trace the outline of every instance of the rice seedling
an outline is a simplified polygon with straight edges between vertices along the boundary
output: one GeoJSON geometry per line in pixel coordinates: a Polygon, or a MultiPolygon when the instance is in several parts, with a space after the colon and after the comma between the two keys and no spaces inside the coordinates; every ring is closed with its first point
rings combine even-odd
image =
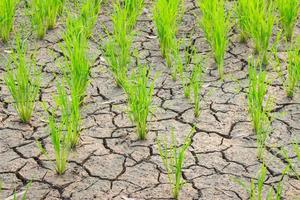
{"type": "Polygon", "coordinates": [[[11,53],[10,59],[12,63],[7,64],[7,71],[4,79],[7,86],[14,101],[13,104],[22,122],[28,122],[31,118],[35,105],[35,101],[39,94],[40,86],[40,71],[37,69],[34,57],[30,63],[26,57],[27,49],[27,41],[22,39],[18,34],[16,40],[16,51],[11,53]]]}
{"type": "MultiPolygon", "coordinates": [[[[275,200],[273,199],[279,200],[283,198],[281,198],[282,194],[282,184],[281,180],[277,185],[276,190],[276,192],[273,191],[275,190],[271,187],[267,192],[265,196],[264,193],[265,187],[264,182],[266,181],[267,177],[267,169],[264,163],[263,163],[259,172],[256,179],[258,180],[256,182],[253,178],[251,181],[249,185],[248,185],[243,181],[238,179],[234,179],[234,181],[245,189],[246,189],[247,192],[250,200],[260,200],[264,199],[269,200],[275,200]]],[[[282,177],[284,176],[287,170],[287,168],[283,170],[282,177]]]]}
{"type": "Polygon", "coordinates": [[[14,22],[15,13],[17,4],[18,4],[19,0],[1,0],[0,3],[0,36],[3,42],[7,42],[9,38],[10,32],[12,31],[14,22]]]}
{"type": "Polygon", "coordinates": [[[243,0],[238,0],[237,2],[236,9],[236,13],[238,20],[238,26],[240,30],[240,42],[244,43],[245,42],[246,42],[249,36],[249,26],[248,28],[249,22],[249,18],[251,15],[251,10],[249,6],[252,2],[253,1],[243,0]]]}
{"type": "Polygon", "coordinates": [[[154,89],[154,80],[150,84],[150,79],[147,67],[142,65],[138,64],[136,71],[132,73],[129,81],[124,88],[128,96],[129,115],[132,121],[136,124],[138,137],[141,140],[145,140],[147,135],[147,121],[149,114],[152,102],[152,97],[154,89]]]}
{"type": "Polygon", "coordinates": [[[92,33],[92,31],[96,23],[99,12],[100,12],[101,0],[87,0],[82,6],[80,14],[80,18],[82,21],[83,25],[84,25],[87,37],[91,37],[90,36],[92,33]]]}
{"type": "Polygon", "coordinates": [[[64,4],[64,0],[32,0],[30,5],[31,9],[31,22],[37,34],[38,38],[42,39],[48,29],[53,29],[55,26],[57,18],[58,15],[62,13],[63,6],[64,4]]]}
{"type": "Polygon", "coordinates": [[[300,49],[295,47],[291,47],[291,48],[288,52],[287,72],[287,78],[285,83],[285,87],[287,94],[288,97],[293,97],[294,93],[296,87],[299,82],[300,78],[300,56],[299,51],[300,49]]]}
{"type": "Polygon", "coordinates": [[[250,35],[255,45],[255,50],[257,54],[258,52],[259,59],[263,64],[267,64],[268,60],[267,59],[267,53],[269,46],[269,42],[272,35],[273,26],[275,21],[274,8],[273,2],[271,1],[262,0],[259,0],[255,1],[250,1],[249,5],[248,5],[251,10],[249,13],[249,24],[248,26],[250,35]]]}
{"type": "Polygon", "coordinates": [[[257,138],[258,150],[258,158],[260,159],[262,158],[265,142],[267,138],[270,131],[270,120],[268,115],[269,113],[271,103],[269,98],[264,102],[266,96],[268,84],[266,82],[266,73],[261,68],[259,72],[257,72],[255,65],[251,62],[247,62],[249,63],[249,78],[250,84],[249,82],[248,101],[248,109],[257,138]]]}
{"type": "Polygon", "coordinates": [[[292,36],[293,36],[293,32],[297,19],[300,7],[300,2],[297,0],[276,0],[276,4],[280,15],[280,19],[281,25],[287,39],[287,40],[291,40],[292,36]]]}
{"type": "Polygon", "coordinates": [[[134,27],[136,23],[138,18],[141,13],[144,6],[144,0],[125,0],[124,3],[125,10],[127,11],[127,15],[129,24],[128,23],[129,29],[130,30],[132,30],[134,27]]]}
{"type": "Polygon", "coordinates": [[[230,21],[230,17],[231,13],[227,14],[225,12],[225,5],[224,0],[198,0],[198,4],[202,13],[202,18],[200,22],[200,27],[204,30],[204,34],[214,53],[214,58],[216,62],[220,78],[223,79],[224,71],[224,58],[228,44],[228,34],[230,30],[231,26],[230,21]]]}
{"type": "Polygon", "coordinates": [[[194,110],[194,114],[196,118],[198,118],[200,114],[200,89],[202,85],[202,68],[201,63],[199,63],[195,64],[191,77],[190,84],[190,85],[192,88],[193,92],[194,110]]]}
{"type": "Polygon", "coordinates": [[[61,68],[63,72],[72,97],[77,98],[81,101],[84,97],[88,83],[89,79],[90,67],[87,57],[87,47],[88,43],[87,36],[84,25],[82,23],[82,18],[74,17],[69,14],[66,24],[66,30],[63,38],[65,45],[61,47],[65,55],[66,62],[66,66],[63,68],[61,68]]]}
{"type": "MultiPolygon", "coordinates": [[[[289,156],[289,152],[284,148],[282,147],[280,151],[280,155],[283,157],[287,164],[286,168],[288,168],[287,172],[292,172],[298,180],[300,180],[300,176],[297,171],[297,166],[294,165],[296,165],[289,156]]],[[[297,143],[294,142],[293,145],[293,150],[296,157],[299,162],[300,160],[299,147],[297,143]]]]}
{"type": "Polygon", "coordinates": [[[166,60],[167,65],[170,67],[172,64],[172,55],[176,50],[177,46],[177,42],[176,35],[178,28],[178,24],[180,17],[181,13],[183,12],[182,7],[183,0],[171,0],[173,1],[165,0],[157,0],[154,7],[153,16],[154,23],[156,27],[160,45],[161,52],[163,56],[166,60]]]}
{"type": "Polygon", "coordinates": [[[120,2],[118,0],[114,5],[114,11],[112,16],[113,30],[112,35],[108,35],[108,41],[106,44],[104,49],[106,60],[110,68],[115,79],[116,83],[119,87],[123,87],[126,83],[127,79],[127,72],[130,64],[131,58],[131,50],[133,35],[134,34],[130,26],[134,23],[128,17],[128,10],[122,7],[120,2]]]}
{"type": "Polygon", "coordinates": [[[157,141],[157,145],[159,153],[166,171],[167,171],[168,179],[172,187],[172,194],[174,199],[179,199],[179,195],[180,191],[184,185],[184,181],[182,175],[182,171],[184,163],[185,158],[185,154],[192,142],[192,138],[195,132],[195,131],[194,127],[186,137],[183,144],[180,146],[178,146],[173,128],[171,131],[171,140],[169,146],[166,137],[165,137],[162,142],[159,138],[157,141]]]}

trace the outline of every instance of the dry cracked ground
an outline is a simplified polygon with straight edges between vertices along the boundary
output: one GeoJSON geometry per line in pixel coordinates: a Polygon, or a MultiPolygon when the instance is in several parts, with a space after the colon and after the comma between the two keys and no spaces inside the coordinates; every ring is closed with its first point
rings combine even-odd
{"type": "MultiPolygon", "coordinates": [[[[100,38],[104,25],[110,27],[111,5],[103,5],[92,37],[89,44],[89,53],[91,65],[91,77],[87,95],[82,110],[82,129],[79,147],[70,155],[67,172],[62,176],[55,175],[54,157],[49,135],[46,114],[40,103],[44,101],[48,107],[53,106],[53,96],[56,91],[56,83],[61,77],[59,66],[63,65],[64,58],[59,46],[62,42],[61,35],[64,29],[64,19],[60,18],[56,28],[48,32],[44,40],[37,40],[32,32],[24,11],[27,3],[21,2],[16,19],[16,28],[29,34],[31,51],[36,49],[37,63],[42,69],[43,75],[41,92],[31,124],[21,124],[12,106],[12,100],[3,82],[7,52],[12,49],[14,43],[0,44],[0,92],[0,178],[3,182],[2,199],[11,196],[14,190],[19,192],[25,189],[28,182],[32,181],[28,194],[28,199],[137,199],[171,199],[170,187],[156,147],[156,138],[170,133],[171,128],[174,128],[179,144],[195,124],[196,132],[192,139],[192,144],[187,153],[183,173],[186,183],[181,193],[181,199],[247,199],[248,195],[242,187],[234,182],[235,177],[247,182],[256,177],[261,165],[256,156],[256,142],[247,111],[247,100],[246,96],[248,84],[247,71],[247,57],[252,54],[252,44],[238,44],[238,35],[235,26],[229,36],[230,40],[225,60],[225,80],[218,80],[216,67],[211,57],[211,51],[197,23],[198,9],[194,0],[188,0],[185,5],[186,13],[183,18],[178,37],[189,38],[195,43],[198,53],[209,58],[206,62],[203,88],[201,94],[201,116],[195,120],[193,113],[193,104],[184,97],[180,82],[172,81],[170,71],[165,65],[160,53],[158,40],[156,35],[151,12],[153,3],[147,2],[136,28],[137,34],[133,46],[138,50],[142,61],[149,64],[153,73],[159,72],[161,76],[156,80],[153,104],[153,115],[148,121],[149,133],[147,141],[138,141],[134,127],[128,118],[126,96],[122,90],[117,88],[106,64],[101,49],[103,42],[100,38]],[[49,156],[43,155],[35,142],[39,140],[48,152],[49,156]]],[[[300,195],[300,183],[293,174],[285,175],[282,179],[281,173],[287,163],[278,152],[282,146],[291,153],[292,143],[296,139],[300,140],[300,94],[298,90],[293,99],[286,98],[282,81],[272,67],[268,67],[268,79],[272,82],[268,92],[274,101],[272,132],[267,142],[265,157],[267,169],[266,190],[283,179],[284,199],[297,199],[300,195]]],[[[286,48],[282,44],[279,49],[279,59],[286,60],[286,48]]],[[[300,24],[298,23],[295,32],[300,33],[300,24]]],[[[286,73],[286,66],[282,64],[283,73],[286,73]]],[[[291,154],[291,160],[296,162],[296,158],[291,154]]]]}

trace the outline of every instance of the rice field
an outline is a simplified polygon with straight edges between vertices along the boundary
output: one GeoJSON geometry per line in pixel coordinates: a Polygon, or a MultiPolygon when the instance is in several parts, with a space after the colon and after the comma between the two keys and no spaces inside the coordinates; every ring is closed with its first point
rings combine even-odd
{"type": "Polygon", "coordinates": [[[1,0],[0,5],[0,199],[47,200],[69,199],[130,200],[178,199],[183,200],[209,199],[294,200],[300,199],[300,25],[299,16],[300,4],[298,0],[139,0],[1,0]]]}

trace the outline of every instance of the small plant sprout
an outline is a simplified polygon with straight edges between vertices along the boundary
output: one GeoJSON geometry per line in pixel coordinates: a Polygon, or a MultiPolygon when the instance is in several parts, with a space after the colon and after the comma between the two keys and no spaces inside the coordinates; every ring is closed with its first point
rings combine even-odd
{"type": "Polygon", "coordinates": [[[244,0],[238,0],[237,3],[236,9],[236,13],[238,21],[238,26],[240,30],[240,42],[244,43],[245,42],[246,42],[249,36],[249,26],[248,28],[249,22],[249,18],[251,15],[251,11],[249,5],[253,3],[252,1],[244,0]]]}
{"type": "Polygon", "coordinates": [[[14,21],[15,15],[16,7],[19,1],[20,0],[1,0],[0,3],[0,38],[1,38],[3,42],[7,42],[9,38],[9,35],[13,28],[14,21]]]}
{"type": "Polygon", "coordinates": [[[186,137],[183,144],[180,146],[178,146],[173,128],[171,131],[171,140],[169,146],[166,136],[162,142],[159,138],[157,141],[157,145],[160,156],[162,160],[163,165],[167,173],[168,177],[168,179],[172,187],[172,194],[174,199],[179,199],[179,195],[180,191],[184,185],[185,183],[182,176],[182,171],[184,163],[185,158],[185,154],[192,142],[192,138],[195,133],[194,127],[186,137]]]}
{"type": "Polygon", "coordinates": [[[195,64],[191,77],[190,84],[191,87],[193,92],[194,108],[194,114],[197,119],[200,115],[200,89],[202,85],[202,70],[201,63],[196,63],[198,64],[195,64]]]}
{"type": "Polygon", "coordinates": [[[300,59],[299,48],[292,47],[288,52],[288,56],[287,71],[287,78],[285,84],[285,86],[288,98],[289,97],[293,97],[294,93],[296,87],[299,82],[300,78],[300,59]]]}
{"type": "MultiPolygon", "coordinates": [[[[271,187],[268,191],[267,189],[266,195],[264,195],[265,187],[264,182],[266,181],[267,177],[267,169],[264,163],[263,163],[259,172],[258,173],[256,182],[253,178],[248,186],[244,181],[238,179],[234,179],[235,182],[244,188],[247,192],[250,200],[260,200],[264,199],[269,200],[280,200],[282,195],[282,184],[281,180],[277,185],[275,193],[273,187],[271,187]]],[[[282,174],[282,179],[285,174],[288,168],[285,168],[282,174]]]]}
{"type": "Polygon", "coordinates": [[[170,67],[172,64],[172,55],[176,50],[177,46],[177,42],[176,35],[178,28],[178,21],[180,20],[183,6],[182,5],[183,1],[181,0],[171,0],[173,1],[165,0],[156,0],[153,13],[153,17],[154,23],[156,27],[159,40],[160,44],[160,48],[163,56],[166,60],[167,65],[170,67]]]}
{"type": "Polygon", "coordinates": [[[273,26],[275,21],[274,8],[272,1],[260,0],[256,0],[258,1],[251,1],[250,5],[249,6],[251,10],[249,13],[250,14],[249,21],[249,25],[250,35],[255,45],[255,50],[257,54],[258,52],[259,59],[262,63],[263,64],[267,64],[268,62],[267,57],[267,53],[269,46],[269,42],[272,35],[273,26]]]}
{"type": "Polygon", "coordinates": [[[138,64],[138,68],[132,74],[129,81],[124,88],[128,96],[129,115],[132,121],[136,124],[138,136],[139,140],[145,140],[147,135],[147,121],[149,114],[152,102],[152,97],[154,89],[154,80],[150,84],[150,79],[147,67],[140,64],[138,64]]]}
{"type": "Polygon", "coordinates": [[[258,158],[262,159],[265,142],[267,138],[270,131],[270,125],[269,112],[271,103],[269,98],[265,101],[267,90],[268,85],[266,82],[266,73],[261,68],[258,73],[253,62],[249,62],[249,78],[250,84],[249,82],[248,103],[248,108],[255,132],[257,137],[258,151],[258,158]]]}
{"type": "Polygon", "coordinates": [[[75,17],[75,18],[69,15],[67,19],[67,22],[65,34],[63,35],[63,39],[65,43],[65,46],[61,46],[66,58],[66,67],[62,69],[68,85],[71,95],[77,98],[78,97],[80,101],[84,98],[89,79],[90,68],[89,63],[87,57],[87,35],[85,31],[85,27],[83,26],[81,18],[75,17]]]}
{"type": "Polygon", "coordinates": [[[131,50],[133,34],[131,27],[133,23],[128,17],[128,11],[122,7],[118,0],[114,5],[114,11],[112,16],[113,30],[112,36],[108,34],[108,38],[109,38],[104,50],[107,62],[110,68],[115,79],[116,83],[119,87],[123,87],[126,83],[127,79],[127,74],[129,66],[131,59],[131,50]]]}
{"type": "Polygon", "coordinates": [[[225,13],[225,5],[224,0],[198,0],[198,4],[202,13],[202,18],[200,22],[200,26],[203,30],[205,36],[213,51],[215,60],[217,65],[219,75],[221,79],[223,79],[224,71],[224,58],[226,51],[228,43],[228,34],[230,30],[231,25],[230,24],[230,13],[228,14],[225,13]]]}
{"type": "Polygon", "coordinates": [[[54,28],[56,24],[57,16],[62,13],[64,2],[64,0],[32,0],[30,5],[31,9],[31,14],[30,12],[31,18],[31,22],[35,30],[38,37],[38,38],[42,39],[48,29],[52,29],[54,28]]]}
{"type": "Polygon", "coordinates": [[[28,123],[31,118],[35,105],[35,101],[39,94],[40,86],[40,72],[36,66],[35,59],[33,56],[31,62],[26,58],[27,48],[27,41],[22,39],[18,34],[16,40],[16,52],[13,52],[10,59],[12,63],[7,64],[7,72],[5,78],[5,82],[9,90],[12,97],[13,97],[14,102],[13,104],[22,122],[28,123]]]}
{"type": "Polygon", "coordinates": [[[81,9],[80,15],[80,19],[81,19],[86,32],[87,37],[91,37],[90,36],[92,33],[92,31],[96,23],[99,12],[100,12],[101,0],[87,0],[83,5],[81,9]]]}
{"type": "Polygon", "coordinates": [[[291,39],[293,35],[294,28],[296,23],[300,7],[300,3],[299,0],[276,0],[277,7],[280,15],[280,22],[283,30],[287,39],[287,40],[291,40],[291,39]]]}

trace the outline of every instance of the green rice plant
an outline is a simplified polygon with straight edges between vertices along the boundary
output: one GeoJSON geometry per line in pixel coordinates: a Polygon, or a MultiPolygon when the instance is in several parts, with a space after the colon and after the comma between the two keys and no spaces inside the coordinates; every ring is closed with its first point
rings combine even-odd
{"type": "MultiPolygon", "coordinates": [[[[289,152],[284,148],[281,148],[280,152],[279,153],[284,159],[286,161],[288,170],[286,171],[289,171],[293,173],[298,180],[300,180],[300,176],[297,171],[297,166],[294,165],[296,165],[289,156],[289,152]]],[[[299,162],[300,160],[299,147],[297,143],[295,141],[293,144],[293,151],[294,151],[293,153],[295,154],[298,161],[299,162]]]]}
{"type": "Polygon", "coordinates": [[[182,8],[183,0],[171,0],[173,1],[165,0],[156,0],[153,13],[153,17],[154,23],[156,27],[160,45],[161,52],[163,56],[166,60],[167,65],[170,67],[172,64],[172,55],[176,49],[177,47],[177,42],[176,35],[178,28],[178,24],[181,17],[180,17],[182,12],[183,12],[182,8]]]}
{"type": "Polygon", "coordinates": [[[16,7],[19,1],[20,0],[1,0],[0,3],[0,38],[1,38],[3,42],[7,42],[9,38],[9,35],[13,28],[14,21],[15,15],[16,7]]]}
{"type": "Polygon", "coordinates": [[[101,0],[86,0],[86,1],[82,6],[80,13],[80,18],[82,21],[85,28],[86,34],[89,38],[92,33],[92,31],[96,23],[99,12],[100,12],[101,0]]]}
{"type": "Polygon", "coordinates": [[[262,158],[265,142],[267,138],[270,131],[270,125],[269,112],[271,103],[269,98],[265,101],[267,90],[268,85],[266,82],[266,72],[261,69],[258,73],[255,66],[254,62],[249,62],[249,78],[250,84],[249,82],[248,101],[248,109],[257,138],[258,150],[258,158],[262,158]]]}
{"type": "Polygon", "coordinates": [[[86,30],[83,24],[81,17],[74,17],[69,14],[66,24],[66,30],[63,38],[65,45],[60,47],[64,53],[66,61],[66,64],[64,68],[61,68],[63,72],[68,86],[70,91],[71,95],[77,98],[81,101],[83,100],[89,81],[90,66],[87,57],[87,51],[88,43],[86,30]]]}
{"type": "Polygon", "coordinates": [[[162,160],[163,165],[167,173],[168,177],[168,179],[172,187],[172,194],[174,199],[179,199],[179,195],[180,191],[184,185],[184,181],[182,175],[182,171],[184,163],[185,158],[185,154],[192,142],[192,138],[195,132],[195,131],[194,127],[186,137],[183,144],[180,146],[178,146],[173,128],[171,131],[171,140],[169,146],[166,136],[165,137],[162,141],[159,139],[157,141],[157,145],[160,156],[162,160]]]}
{"type": "Polygon", "coordinates": [[[252,1],[244,0],[238,0],[237,2],[236,9],[236,13],[238,21],[238,26],[240,30],[240,42],[246,42],[249,36],[249,22],[251,14],[251,10],[249,6],[249,4],[253,3],[252,1]]]}
{"type": "Polygon", "coordinates": [[[14,101],[13,104],[22,122],[28,122],[31,118],[35,105],[35,101],[39,94],[40,86],[40,71],[37,69],[34,57],[30,63],[26,57],[27,47],[27,41],[22,39],[18,34],[16,40],[16,51],[11,53],[10,59],[12,63],[7,64],[7,70],[6,74],[4,78],[6,84],[14,101]]]}
{"type": "Polygon", "coordinates": [[[259,59],[263,64],[267,64],[268,60],[267,59],[267,53],[269,46],[269,42],[272,35],[273,26],[275,21],[274,8],[273,2],[272,1],[262,0],[257,0],[255,1],[249,1],[248,5],[251,10],[249,13],[249,25],[248,25],[250,32],[250,36],[252,39],[255,45],[255,50],[258,54],[259,55],[259,59]]]}
{"type": "Polygon", "coordinates": [[[128,10],[121,6],[120,0],[114,4],[114,11],[112,15],[113,30],[112,35],[108,34],[108,41],[105,46],[104,50],[107,63],[112,72],[115,79],[116,83],[119,87],[123,87],[126,83],[127,79],[127,74],[128,70],[131,60],[131,49],[133,36],[134,32],[132,30],[131,26],[133,23],[129,17],[128,19],[128,10]]]}
{"type": "MultiPolygon", "coordinates": [[[[251,181],[249,185],[247,185],[244,181],[236,179],[234,179],[234,181],[245,189],[246,189],[247,192],[250,200],[264,200],[262,199],[271,200],[281,200],[282,198],[282,184],[281,180],[277,185],[276,190],[276,192],[273,191],[275,190],[271,187],[267,192],[264,199],[264,194],[263,194],[265,186],[264,183],[266,181],[267,177],[267,169],[264,163],[263,163],[261,168],[257,176],[257,180],[256,182],[253,178],[251,181]]],[[[287,170],[287,168],[283,170],[282,177],[284,176],[287,170]]]]}
{"type": "Polygon", "coordinates": [[[200,27],[204,30],[204,34],[214,53],[214,57],[217,65],[219,75],[221,79],[223,79],[224,71],[224,58],[228,44],[228,34],[231,27],[230,20],[231,13],[227,14],[225,12],[225,4],[224,0],[198,0],[198,4],[202,13],[202,17],[200,23],[200,27]]]}
{"type": "Polygon", "coordinates": [[[196,63],[198,64],[195,64],[193,71],[191,75],[190,85],[192,88],[193,92],[194,110],[194,114],[197,119],[200,115],[200,91],[202,84],[202,68],[201,63],[196,63]]]}
{"type": "Polygon", "coordinates": [[[31,22],[37,34],[38,38],[42,39],[48,29],[52,29],[54,28],[56,23],[57,17],[62,11],[64,3],[64,0],[32,0],[30,5],[31,9],[31,14],[30,12],[31,18],[31,22]]]}
{"type": "Polygon", "coordinates": [[[150,84],[150,79],[147,67],[142,65],[138,64],[137,70],[132,73],[129,81],[124,88],[128,96],[129,115],[132,121],[136,124],[138,137],[141,140],[145,140],[147,135],[147,121],[149,114],[152,102],[152,98],[154,89],[154,80],[150,84]]]}
{"type": "Polygon", "coordinates": [[[138,18],[141,13],[144,6],[144,0],[125,0],[124,3],[125,10],[127,10],[127,16],[129,20],[128,19],[129,24],[128,25],[131,30],[133,29],[136,23],[138,18]]]}
{"type": "Polygon", "coordinates": [[[294,28],[297,21],[297,19],[300,7],[300,2],[297,0],[276,0],[276,4],[279,11],[281,25],[284,31],[287,40],[291,40],[291,39],[293,35],[294,28]]]}
{"type": "Polygon", "coordinates": [[[288,56],[287,71],[287,78],[285,83],[285,87],[287,94],[288,97],[293,97],[294,93],[296,87],[299,82],[300,78],[300,56],[299,52],[300,48],[292,47],[291,48],[288,52],[288,56]]]}

